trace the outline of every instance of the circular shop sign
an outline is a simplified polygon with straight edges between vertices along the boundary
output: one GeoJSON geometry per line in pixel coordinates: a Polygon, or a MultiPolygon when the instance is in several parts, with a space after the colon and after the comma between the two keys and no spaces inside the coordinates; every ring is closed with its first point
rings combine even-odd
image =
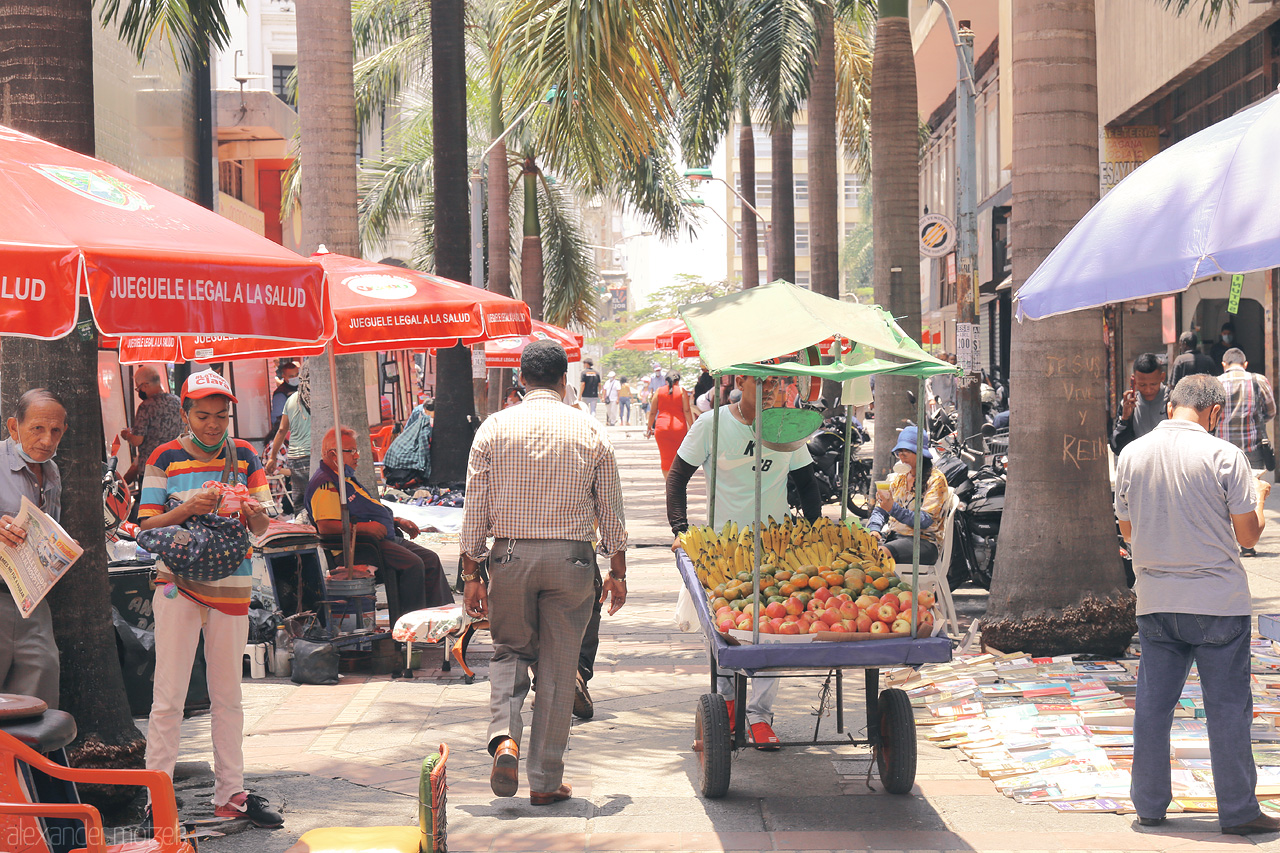
{"type": "Polygon", "coordinates": [[[922,256],[930,258],[941,258],[953,251],[956,243],[956,229],[954,223],[946,215],[936,214],[927,214],[919,220],[920,246],[920,252],[922,256]]]}
{"type": "Polygon", "coordinates": [[[399,300],[409,298],[415,295],[417,291],[416,286],[412,282],[391,275],[377,274],[365,274],[351,277],[344,282],[350,290],[359,295],[384,300],[399,300]]]}

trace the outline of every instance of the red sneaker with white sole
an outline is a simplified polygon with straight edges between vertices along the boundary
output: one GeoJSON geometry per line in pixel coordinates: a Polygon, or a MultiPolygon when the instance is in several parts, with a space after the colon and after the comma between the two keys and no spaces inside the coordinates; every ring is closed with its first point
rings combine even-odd
{"type": "Polygon", "coordinates": [[[781,748],[779,740],[769,723],[761,721],[751,725],[750,729],[752,741],[758,750],[777,750],[781,748]]]}

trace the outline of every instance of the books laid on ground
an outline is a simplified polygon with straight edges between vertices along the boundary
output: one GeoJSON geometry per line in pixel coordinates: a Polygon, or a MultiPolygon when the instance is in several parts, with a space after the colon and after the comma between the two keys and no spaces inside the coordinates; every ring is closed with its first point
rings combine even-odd
{"type": "MultiPolygon", "coordinates": [[[[985,653],[957,656],[948,664],[885,672],[885,683],[907,690],[923,738],[943,748],[952,749],[980,775],[1017,803],[1047,804],[1061,812],[1133,813],[1128,797],[1133,749],[1134,703],[1140,660],[1074,661],[1068,656],[1038,659],[1022,653],[985,653]]],[[[1174,800],[1169,812],[1216,812],[1202,688],[1194,666],[1174,711],[1170,748],[1174,800]]],[[[1251,646],[1254,702],[1253,755],[1259,768],[1257,794],[1269,814],[1280,814],[1280,643],[1256,639],[1251,646]]]]}

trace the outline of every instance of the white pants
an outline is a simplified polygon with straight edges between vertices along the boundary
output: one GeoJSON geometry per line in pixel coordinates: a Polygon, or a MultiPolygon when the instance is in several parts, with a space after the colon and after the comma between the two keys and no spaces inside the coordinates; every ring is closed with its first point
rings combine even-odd
{"type": "MultiPolygon", "coordinates": [[[[774,704],[780,685],[780,679],[769,677],[751,677],[749,681],[749,699],[746,710],[748,727],[762,721],[772,725],[774,704]]],[[[729,701],[734,699],[733,679],[720,676],[717,680],[717,691],[729,701]]]]}
{"type": "Polygon", "coordinates": [[[607,402],[606,408],[608,425],[617,425],[619,422],[619,402],[615,400],[607,402]]]}
{"type": "Polygon", "coordinates": [[[211,705],[211,732],[215,772],[214,806],[223,805],[243,790],[243,731],[244,717],[241,694],[243,656],[248,637],[248,616],[232,616],[198,604],[180,593],[172,598],[166,597],[162,586],[156,589],[153,600],[156,653],[155,683],[146,744],[146,769],[165,771],[172,779],[179,752],[181,722],[196,650],[203,629],[208,691],[211,705]]]}

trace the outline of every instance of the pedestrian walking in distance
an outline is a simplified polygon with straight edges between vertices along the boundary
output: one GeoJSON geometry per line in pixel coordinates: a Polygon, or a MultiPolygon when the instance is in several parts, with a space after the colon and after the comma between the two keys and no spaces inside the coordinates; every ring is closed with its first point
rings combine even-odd
{"type": "Polygon", "coordinates": [[[1162,824],[1172,797],[1169,755],[1171,721],[1192,663],[1196,663],[1202,685],[1214,787],[1222,832],[1240,835],[1280,831],[1280,819],[1262,814],[1255,795],[1256,771],[1251,746],[1252,703],[1250,665],[1251,595],[1237,546],[1254,547],[1265,527],[1264,504],[1271,486],[1254,478],[1244,451],[1212,434],[1223,415],[1227,397],[1217,378],[1203,374],[1184,377],[1172,392],[1169,418],[1127,446],[1117,462],[1115,509],[1123,537],[1132,543],[1141,656],[1136,696],[1131,797],[1141,826],[1162,824]]]}
{"type": "Polygon", "coordinates": [[[569,734],[579,653],[596,596],[597,554],[611,558],[598,600],[610,602],[609,614],[616,613],[626,600],[625,523],[621,486],[614,451],[599,422],[562,403],[567,389],[567,356],[561,345],[545,339],[526,346],[521,358],[521,381],[528,391],[522,404],[491,415],[477,431],[469,458],[464,522],[461,537],[465,609],[472,618],[489,618],[494,654],[490,669],[491,696],[487,747],[493,758],[491,786],[496,796],[513,797],[518,789],[518,762],[523,730],[522,706],[531,686],[531,668],[537,668],[538,696],[533,713],[525,767],[532,805],[547,805],[571,798],[571,787],[563,783],[563,755],[569,734]],[[488,557],[488,581],[481,573],[480,561],[488,557]],[[488,536],[494,537],[492,553],[486,544],[488,536]]]}

